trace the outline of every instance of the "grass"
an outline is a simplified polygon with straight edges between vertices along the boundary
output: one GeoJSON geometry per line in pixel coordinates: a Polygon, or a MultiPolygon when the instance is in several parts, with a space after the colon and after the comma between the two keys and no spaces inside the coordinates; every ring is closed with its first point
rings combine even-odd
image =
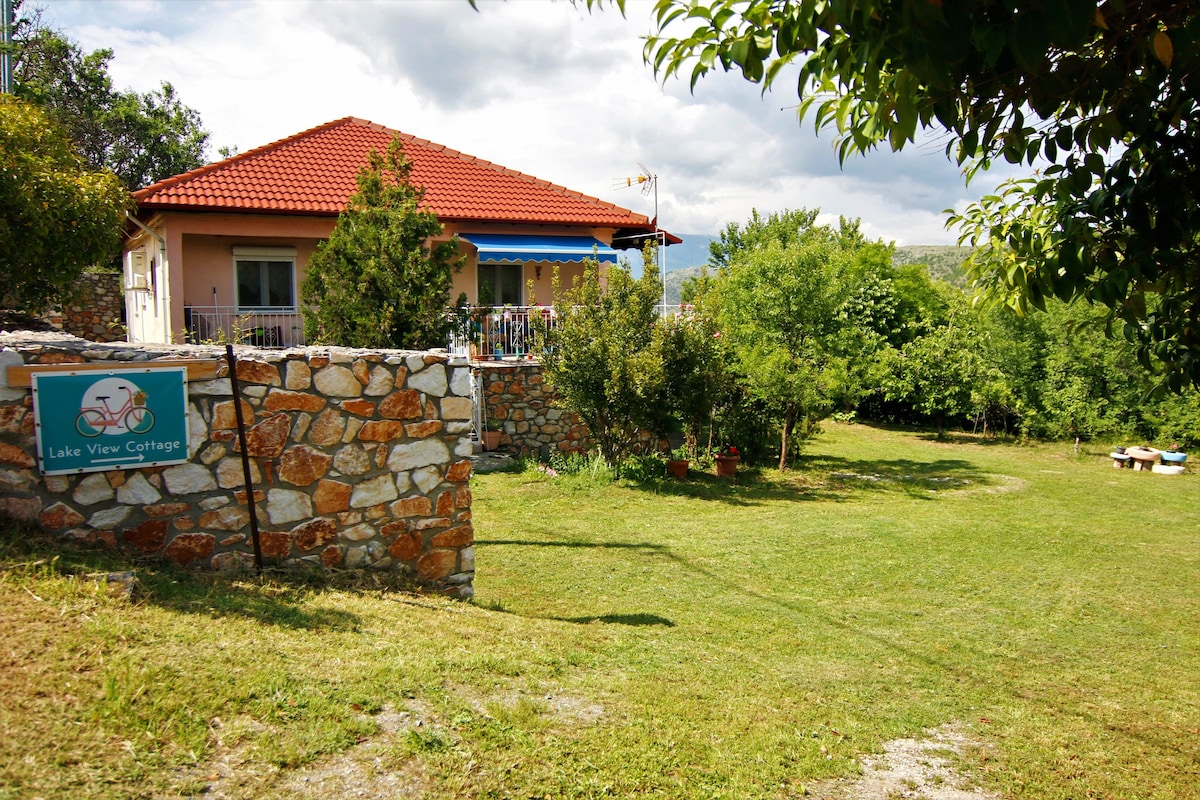
{"type": "Polygon", "coordinates": [[[1076,456],[1069,445],[1023,446],[971,438],[942,442],[912,432],[830,425],[790,473],[743,471],[733,484],[707,477],[633,485],[525,471],[474,478],[478,571],[474,605],[417,594],[371,576],[320,588],[286,576],[242,581],[139,565],[142,590],[131,604],[79,574],[129,568],[111,555],[52,546],[11,529],[0,538],[0,674],[0,798],[183,797],[218,791],[229,797],[337,797],[336,779],[381,797],[549,797],[798,798],[824,778],[853,775],[884,742],[952,722],[977,744],[959,763],[975,784],[1012,798],[1200,798],[1200,487],[1195,473],[1171,477],[1112,470],[1099,445],[1076,456]]]}

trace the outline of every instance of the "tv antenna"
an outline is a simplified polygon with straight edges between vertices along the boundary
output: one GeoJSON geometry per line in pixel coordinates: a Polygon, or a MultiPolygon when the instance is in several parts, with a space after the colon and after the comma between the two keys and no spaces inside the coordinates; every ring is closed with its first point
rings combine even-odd
{"type": "Polygon", "coordinates": [[[635,177],[627,177],[619,180],[613,188],[617,189],[639,187],[643,196],[650,196],[653,192],[654,204],[654,216],[651,223],[654,227],[654,237],[657,244],[656,255],[663,286],[662,304],[660,314],[666,316],[666,289],[665,232],[660,229],[658,222],[659,211],[658,206],[658,194],[657,190],[658,176],[648,166],[639,162],[639,174],[635,177]]]}

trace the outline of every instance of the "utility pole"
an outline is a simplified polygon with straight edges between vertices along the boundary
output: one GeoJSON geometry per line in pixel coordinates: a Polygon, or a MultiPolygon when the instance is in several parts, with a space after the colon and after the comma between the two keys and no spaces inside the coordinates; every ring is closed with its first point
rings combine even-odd
{"type": "Polygon", "coordinates": [[[0,47],[0,93],[7,94],[12,94],[14,89],[13,81],[12,48],[13,28],[15,23],[13,0],[0,0],[0,26],[3,30],[2,43],[0,47]]]}

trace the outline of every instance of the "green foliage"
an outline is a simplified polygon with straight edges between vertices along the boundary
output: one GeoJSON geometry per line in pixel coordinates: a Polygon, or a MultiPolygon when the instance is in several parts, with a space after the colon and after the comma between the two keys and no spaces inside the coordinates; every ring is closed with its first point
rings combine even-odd
{"type": "MultiPolygon", "coordinates": [[[[552,330],[543,319],[534,316],[534,350],[547,380],[554,386],[560,404],[578,414],[606,462],[613,466],[632,453],[644,430],[665,435],[670,417],[666,375],[654,335],[661,285],[656,269],[644,268],[642,277],[634,280],[626,264],[610,266],[602,275],[598,261],[587,259],[582,277],[571,287],[562,287],[556,270],[553,281],[557,325],[552,330]]],[[[647,268],[653,263],[650,251],[645,255],[647,268]]]]}
{"type": "Polygon", "coordinates": [[[663,481],[667,475],[665,461],[655,455],[635,454],[626,457],[619,463],[615,471],[616,477],[641,484],[651,484],[663,481]]]}
{"type": "Polygon", "coordinates": [[[163,82],[159,89],[142,94],[129,92],[116,95],[104,119],[109,139],[103,155],[103,164],[118,175],[128,188],[141,187],[196,168],[205,163],[209,133],[203,129],[198,112],[184,105],[170,83],[163,82]]]}
{"type": "Polygon", "coordinates": [[[444,345],[451,322],[446,312],[452,280],[452,269],[458,269],[457,240],[428,244],[444,230],[433,213],[421,208],[424,191],[410,182],[411,165],[404,156],[401,140],[393,139],[385,155],[372,150],[357,178],[358,191],[352,196],[328,240],[321,243],[311,259],[302,286],[306,336],[311,340],[353,347],[383,347],[420,349],[444,345]]]}
{"type": "MultiPolygon", "coordinates": [[[[731,266],[705,281],[697,298],[716,311],[735,378],[717,398],[717,440],[737,443],[747,461],[762,462],[770,442],[780,442],[782,384],[768,384],[774,365],[762,356],[778,344],[779,373],[817,394],[816,412],[800,419],[800,433],[789,438],[787,457],[798,456],[806,425],[811,433],[826,411],[842,418],[916,423],[944,430],[955,425],[982,432],[1051,438],[1193,443],[1196,439],[1195,389],[1164,396],[1153,392],[1155,378],[1139,365],[1134,345],[1104,336],[1105,312],[1086,303],[1049,304],[1045,313],[1022,318],[995,304],[973,304],[962,289],[931,278],[923,264],[892,265],[887,246],[863,241],[852,224],[836,235],[826,229],[821,236],[844,247],[839,267],[815,281],[840,302],[832,317],[804,321],[788,330],[822,330],[822,356],[808,356],[815,369],[800,362],[806,348],[761,324],[741,333],[754,347],[738,347],[735,321],[719,301],[731,301],[736,284],[738,313],[765,315],[768,308],[789,309],[810,291],[786,274],[799,267],[784,255],[812,239],[801,228],[816,219],[811,213],[784,212],[767,218],[755,214],[745,229],[732,224],[714,246],[714,258],[731,266]],[[738,265],[750,252],[758,254],[741,275],[738,265]]],[[[780,324],[790,315],[777,313],[770,324],[780,324]]]]}
{"type": "MultiPolygon", "coordinates": [[[[736,445],[743,462],[753,464],[769,464],[778,462],[780,437],[778,416],[767,402],[750,396],[743,386],[735,381],[729,381],[718,402],[714,444],[718,446],[723,443],[736,445]]],[[[799,456],[804,437],[794,435],[789,442],[788,459],[799,456]]],[[[815,427],[810,433],[817,432],[815,427]]]]}
{"type": "Polygon", "coordinates": [[[70,296],[79,275],[86,267],[108,261],[119,249],[119,232],[129,198],[114,174],[89,170],[60,129],[38,108],[9,96],[0,98],[0,219],[0,262],[5,265],[6,278],[2,292],[16,307],[38,311],[54,301],[70,296]]]}
{"type": "Polygon", "coordinates": [[[714,320],[702,305],[698,308],[685,309],[674,316],[659,320],[655,326],[652,346],[658,353],[662,366],[668,414],[679,422],[684,432],[690,458],[698,453],[702,428],[711,422],[714,408],[727,383],[726,354],[714,320]]]}
{"type": "Polygon", "coordinates": [[[1000,157],[1011,163],[1049,163],[1038,178],[1013,182],[953,219],[965,241],[985,249],[973,259],[974,277],[1011,307],[1044,309],[1047,298],[1083,299],[1106,308],[1135,344],[1143,367],[1162,367],[1165,386],[1200,385],[1200,276],[1200,184],[1195,179],[1195,154],[1200,148],[1200,100],[1195,82],[1200,74],[1200,6],[1168,0],[1101,4],[1093,0],[1035,3],[982,0],[943,3],[924,0],[655,0],[654,26],[643,53],[660,76],[689,75],[692,86],[712,69],[739,70],[747,80],[769,87],[781,76],[798,74],[799,116],[834,131],[839,160],[884,144],[897,151],[914,141],[918,127],[948,134],[946,152],[974,175],[1000,157]]]}
{"type": "Polygon", "coordinates": [[[203,129],[198,113],[181,102],[170,83],[163,82],[158,90],[145,93],[115,90],[107,70],[114,51],[106,49],[85,53],[61,32],[43,26],[38,10],[17,20],[13,48],[15,95],[39,106],[64,129],[92,170],[110,169],[129,191],[205,164],[209,133],[203,129]]]}
{"type": "Polygon", "coordinates": [[[725,229],[719,233],[718,239],[710,243],[710,264],[720,269],[729,267],[738,254],[751,250],[773,241],[784,247],[798,243],[803,236],[815,226],[819,210],[800,209],[771,214],[765,218],[756,209],[752,209],[750,217],[744,225],[733,222],[728,223],[725,229]]]}
{"type": "MultiPolygon", "coordinates": [[[[887,264],[891,252],[866,244],[856,224],[843,220],[838,228],[814,225],[819,211],[803,209],[772,214],[765,218],[754,212],[745,227],[731,223],[712,246],[712,260],[722,268],[711,291],[716,317],[734,363],[732,368],[744,396],[735,401],[736,406],[765,411],[777,419],[780,433],[779,466],[783,469],[794,446],[817,430],[818,422],[832,411],[839,399],[855,394],[870,370],[865,359],[879,338],[857,317],[875,309],[864,286],[872,268],[887,264]]],[[[885,327],[892,323],[875,321],[885,327]]]]}
{"type": "Polygon", "coordinates": [[[953,317],[949,322],[906,344],[901,350],[897,381],[890,391],[910,404],[921,413],[932,417],[936,420],[939,436],[944,432],[945,417],[966,414],[971,408],[972,390],[983,368],[976,333],[969,325],[955,324],[953,317]]]}

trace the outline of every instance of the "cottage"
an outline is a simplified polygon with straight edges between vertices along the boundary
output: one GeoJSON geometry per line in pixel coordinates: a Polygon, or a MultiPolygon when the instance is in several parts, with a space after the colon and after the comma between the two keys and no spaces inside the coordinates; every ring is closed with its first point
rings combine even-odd
{"type": "Polygon", "coordinates": [[[356,187],[355,179],[371,148],[383,153],[394,136],[402,139],[415,183],[425,188],[425,201],[445,227],[445,236],[458,235],[465,267],[455,276],[451,299],[465,293],[470,303],[500,306],[509,314],[524,313],[530,283],[539,302],[552,302],[551,266],[559,265],[565,285],[582,271],[582,260],[595,253],[602,263],[616,263],[618,249],[637,248],[650,237],[669,245],[680,241],[643,215],[434,143],[350,116],[145,187],[132,195],[137,207],[128,224],[123,249],[129,341],[151,343],[237,339],[260,345],[304,344],[299,291],[310,256],[329,233],[356,187]]]}

